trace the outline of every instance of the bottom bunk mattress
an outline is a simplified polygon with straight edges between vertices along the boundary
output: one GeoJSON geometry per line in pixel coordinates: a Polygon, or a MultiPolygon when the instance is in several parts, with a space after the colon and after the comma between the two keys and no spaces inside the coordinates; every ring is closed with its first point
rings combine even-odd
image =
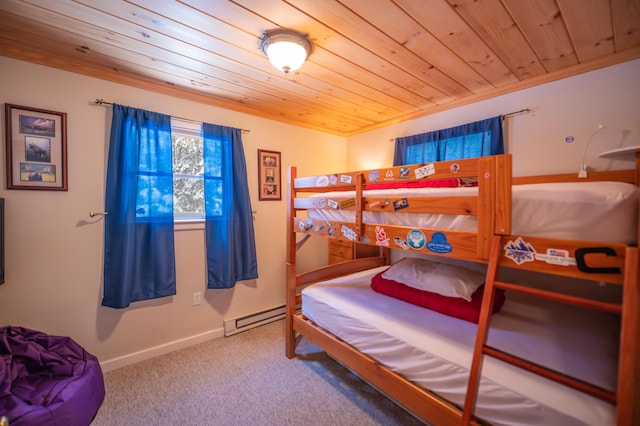
{"type": "MultiPolygon", "coordinates": [[[[374,292],[370,286],[372,277],[388,267],[381,267],[309,286],[302,291],[302,312],[305,317],[407,379],[459,406],[464,403],[477,327],[474,323],[451,317],[374,292]]],[[[619,320],[615,315],[603,314],[509,292],[501,311],[493,315],[488,341],[489,345],[608,389],[615,390],[617,379],[617,360],[619,337],[619,320]]],[[[615,406],[601,400],[489,357],[485,357],[475,415],[495,425],[614,425],[616,416],[615,406]]]]}

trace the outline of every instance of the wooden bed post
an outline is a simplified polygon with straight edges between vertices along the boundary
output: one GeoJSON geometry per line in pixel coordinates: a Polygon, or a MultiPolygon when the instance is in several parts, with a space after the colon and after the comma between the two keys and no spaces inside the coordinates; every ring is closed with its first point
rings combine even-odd
{"type": "Polygon", "coordinates": [[[287,358],[293,358],[295,355],[295,332],[293,326],[293,319],[296,309],[296,256],[297,252],[296,243],[296,235],[293,230],[295,214],[294,200],[295,196],[294,180],[297,174],[297,167],[288,167],[287,180],[288,184],[287,191],[287,232],[286,255],[286,295],[285,299],[286,303],[286,321],[285,326],[286,354],[287,358]]]}
{"type": "Polygon", "coordinates": [[[621,334],[618,375],[618,386],[617,395],[618,415],[617,422],[618,426],[640,424],[640,361],[638,356],[640,349],[638,338],[640,331],[640,317],[636,314],[640,308],[640,271],[638,267],[638,247],[627,247],[625,261],[625,278],[623,292],[621,334]],[[628,272],[636,270],[635,274],[628,272]]]}
{"type": "MultiPolygon", "coordinates": [[[[355,211],[356,227],[357,241],[360,242],[362,241],[364,233],[363,220],[363,199],[364,177],[362,173],[358,173],[356,176],[355,188],[356,186],[355,206],[356,210],[355,211]]],[[[354,248],[355,251],[355,245],[354,248]]]]}
{"type": "Polygon", "coordinates": [[[501,155],[496,157],[495,168],[495,172],[496,178],[495,183],[496,187],[495,220],[495,228],[494,233],[498,235],[511,235],[511,231],[512,219],[511,215],[512,207],[512,159],[511,155],[501,155]]]}
{"type": "Polygon", "coordinates": [[[494,232],[494,221],[495,191],[496,193],[495,182],[496,178],[495,157],[487,156],[489,157],[482,157],[478,159],[478,203],[477,254],[480,259],[488,259],[490,250],[491,237],[494,232]]]}

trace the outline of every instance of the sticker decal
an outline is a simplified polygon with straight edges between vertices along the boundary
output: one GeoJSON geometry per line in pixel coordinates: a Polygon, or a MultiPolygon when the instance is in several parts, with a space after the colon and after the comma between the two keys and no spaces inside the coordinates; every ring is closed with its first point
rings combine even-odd
{"type": "Polygon", "coordinates": [[[355,206],[355,199],[347,199],[349,200],[345,200],[340,203],[340,209],[345,209],[350,207],[355,206]]]}
{"type": "Polygon", "coordinates": [[[407,242],[411,248],[416,250],[420,250],[425,247],[426,242],[426,238],[424,233],[420,230],[417,229],[413,229],[408,232],[407,237],[407,242]]]}
{"type": "Polygon", "coordinates": [[[410,174],[411,168],[409,167],[401,167],[400,171],[399,178],[403,179],[407,179],[410,178],[410,174]]]}
{"type": "Polygon", "coordinates": [[[409,246],[405,240],[399,237],[394,237],[394,243],[398,246],[402,248],[404,250],[409,250],[410,247],[409,246]]]}
{"type": "Polygon", "coordinates": [[[351,184],[352,180],[352,179],[351,175],[341,175],[340,178],[340,182],[342,183],[351,184]]]}
{"type": "Polygon", "coordinates": [[[337,175],[334,174],[329,176],[329,181],[330,185],[336,185],[337,181],[337,175]]]}
{"type": "Polygon", "coordinates": [[[385,175],[385,180],[392,180],[394,178],[394,174],[392,169],[388,169],[385,175]]]}
{"type": "Polygon", "coordinates": [[[380,175],[378,171],[379,170],[372,170],[369,174],[368,178],[369,182],[373,183],[378,182],[380,175]]]}
{"type": "Polygon", "coordinates": [[[450,171],[453,173],[458,173],[460,169],[460,165],[457,163],[452,163],[450,167],[450,171]]]}
{"type": "Polygon", "coordinates": [[[311,219],[309,219],[305,222],[304,220],[300,220],[298,223],[298,226],[301,231],[305,231],[309,230],[313,228],[313,220],[311,219]]]}
{"type": "Polygon", "coordinates": [[[318,199],[317,200],[317,207],[320,208],[325,208],[327,204],[326,199],[327,198],[322,197],[318,199]]]}
{"type": "Polygon", "coordinates": [[[506,244],[504,248],[505,252],[505,256],[513,261],[517,264],[520,265],[526,262],[531,262],[535,260],[535,250],[531,244],[526,242],[520,237],[515,241],[510,241],[506,244]]]}
{"type": "Polygon", "coordinates": [[[318,187],[324,187],[329,185],[329,178],[326,176],[319,176],[316,181],[316,184],[314,184],[318,187]]]}
{"type": "Polygon", "coordinates": [[[384,227],[376,226],[375,230],[376,236],[376,245],[381,246],[389,246],[389,238],[387,238],[386,233],[383,228],[384,227]]]}
{"type": "Polygon", "coordinates": [[[332,208],[337,210],[339,207],[338,202],[334,200],[330,199],[329,199],[327,203],[328,206],[332,208]]]}
{"type": "Polygon", "coordinates": [[[420,167],[415,170],[415,175],[416,179],[421,179],[429,176],[435,174],[435,167],[433,163],[432,164],[428,164],[424,166],[420,167]]]}
{"type": "Polygon", "coordinates": [[[576,265],[576,259],[569,256],[569,251],[567,250],[548,248],[546,254],[535,253],[535,259],[550,264],[562,266],[576,265]]]}
{"type": "Polygon", "coordinates": [[[377,206],[381,204],[382,203],[378,200],[369,204],[369,208],[372,208],[377,206]]]}
{"type": "Polygon", "coordinates": [[[406,198],[402,198],[402,199],[394,201],[393,204],[394,210],[396,211],[409,207],[408,199],[406,198]]]}
{"type": "Polygon", "coordinates": [[[427,249],[433,252],[443,254],[452,252],[452,246],[448,242],[445,234],[441,232],[434,232],[431,239],[427,244],[427,249]]]}
{"type": "Polygon", "coordinates": [[[343,235],[344,237],[352,241],[357,239],[357,235],[353,230],[349,228],[345,225],[343,225],[341,229],[343,235]]]}

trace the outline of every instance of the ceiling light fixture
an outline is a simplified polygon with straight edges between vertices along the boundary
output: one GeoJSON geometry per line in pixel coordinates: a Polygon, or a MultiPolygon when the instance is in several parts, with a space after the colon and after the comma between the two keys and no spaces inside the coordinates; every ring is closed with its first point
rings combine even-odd
{"type": "Polygon", "coordinates": [[[277,69],[287,73],[294,71],[301,67],[311,53],[312,49],[312,44],[307,35],[294,30],[285,29],[266,30],[261,40],[261,48],[263,52],[277,69]]]}

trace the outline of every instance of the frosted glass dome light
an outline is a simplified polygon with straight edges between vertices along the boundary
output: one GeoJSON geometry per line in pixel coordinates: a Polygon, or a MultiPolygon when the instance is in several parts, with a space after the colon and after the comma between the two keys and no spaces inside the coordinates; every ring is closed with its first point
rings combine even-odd
{"type": "Polygon", "coordinates": [[[261,41],[261,49],[275,68],[286,73],[299,69],[304,63],[312,50],[312,45],[307,35],[288,29],[278,29],[274,30],[266,31],[261,41]]]}

